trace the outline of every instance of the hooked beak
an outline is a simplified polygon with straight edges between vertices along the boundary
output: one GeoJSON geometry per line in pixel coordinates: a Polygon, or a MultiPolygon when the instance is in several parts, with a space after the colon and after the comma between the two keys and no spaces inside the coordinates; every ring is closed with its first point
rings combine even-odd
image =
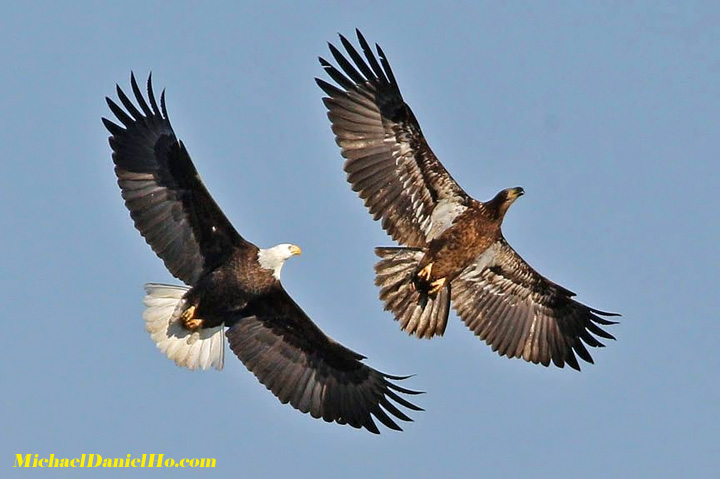
{"type": "Polygon", "coordinates": [[[291,245],[290,247],[290,251],[292,254],[293,255],[300,255],[302,254],[302,250],[299,246],[295,245],[291,245]]]}
{"type": "Polygon", "coordinates": [[[523,187],[515,187],[510,190],[510,196],[513,200],[525,194],[523,187]]]}

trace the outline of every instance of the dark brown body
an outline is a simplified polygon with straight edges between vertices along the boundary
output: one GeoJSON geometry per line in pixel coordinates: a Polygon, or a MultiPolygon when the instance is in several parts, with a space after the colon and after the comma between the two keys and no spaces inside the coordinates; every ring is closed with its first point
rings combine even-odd
{"type": "Polygon", "coordinates": [[[476,202],[461,215],[457,219],[453,226],[446,230],[437,238],[431,241],[419,265],[419,271],[431,263],[433,264],[428,283],[443,278],[451,281],[501,236],[500,224],[492,219],[484,206],[476,202]]]}
{"type": "Polygon", "coordinates": [[[522,194],[522,188],[511,188],[500,192],[490,201],[483,203],[473,200],[462,214],[457,217],[452,226],[443,232],[429,243],[423,257],[418,266],[418,273],[431,264],[429,277],[415,277],[415,283],[423,289],[429,289],[430,284],[444,278],[446,282],[450,282],[492,245],[496,243],[502,236],[501,225],[505,214],[510,205],[522,194]]]}
{"type": "Polygon", "coordinates": [[[203,319],[203,327],[207,328],[216,326],[228,322],[228,318],[241,313],[255,297],[261,297],[277,286],[278,280],[267,270],[257,267],[247,267],[257,264],[258,249],[254,246],[235,250],[228,261],[201,278],[195,286],[189,290],[185,297],[187,302],[186,307],[195,306],[196,310],[194,316],[203,319]]]}

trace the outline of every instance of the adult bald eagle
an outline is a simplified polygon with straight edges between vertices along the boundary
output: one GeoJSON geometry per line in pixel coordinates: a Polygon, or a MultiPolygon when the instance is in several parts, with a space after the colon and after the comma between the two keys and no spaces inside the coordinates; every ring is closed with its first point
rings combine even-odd
{"type": "Polygon", "coordinates": [[[377,58],[361,33],[356,31],[362,54],[341,34],[340,39],[347,56],[330,43],[329,49],[338,67],[320,57],[321,64],[336,86],[316,77],[316,82],[328,96],[323,98],[336,140],[346,161],[344,167],[348,181],[363,200],[375,220],[382,220],[383,230],[406,248],[377,248],[376,285],[380,287],[380,298],[408,333],[425,338],[442,335],[446,327],[450,303],[471,330],[501,355],[522,358],[528,362],[580,369],[575,354],[587,362],[594,362],[585,345],[599,347],[604,346],[596,337],[615,339],[600,327],[616,323],[601,317],[617,315],[588,307],[573,299],[574,293],[540,275],[517,254],[502,236],[501,225],[508,208],[525,191],[519,187],[504,189],[488,202],[474,200],[455,181],[432,152],[410,107],[405,103],[384,51],[376,44],[377,58]]]}
{"type": "Polygon", "coordinates": [[[172,274],[190,287],[146,284],[144,321],[157,347],[178,365],[192,369],[223,368],[224,332],[233,351],[244,364],[280,401],[314,417],[379,433],[373,417],[391,429],[401,430],[393,418],[410,421],[390,400],[411,410],[422,410],[399,394],[419,394],[392,382],[406,378],[381,373],[360,362],[364,357],[326,336],[291,298],[280,283],[281,270],[287,258],[301,253],[296,245],[282,244],[266,249],[260,249],[240,236],[212,198],[202,182],[183,143],[177,139],[168,118],[163,91],[158,108],[149,76],[147,86],[149,104],[131,74],[131,86],[138,106],[117,86],[117,94],[124,109],[108,97],[107,103],[121,125],[104,118],[103,123],[111,134],[109,141],[119,186],[135,226],[172,274]]]}

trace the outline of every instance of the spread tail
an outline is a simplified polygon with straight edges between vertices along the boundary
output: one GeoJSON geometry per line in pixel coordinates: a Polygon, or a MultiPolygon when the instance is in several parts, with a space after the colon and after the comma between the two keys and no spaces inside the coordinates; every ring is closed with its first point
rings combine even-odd
{"type": "Polygon", "coordinates": [[[183,311],[185,301],[183,297],[189,288],[182,286],[178,286],[150,283],[145,285],[146,294],[144,301],[146,308],[143,315],[146,325],[146,329],[150,334],[158,349],[179,366],[191,369],[207,369],[214,367],[219,370],[223,369],[224,355],[224,325],[212,328],[202,329],[193,332],[184,328],[180,322],[180,315],[183,311]]]}
{"type": "Polygon", "coordinates": [[[422,250],[413,248],[398,248],[383,247],[375,249],[375,253],[382,259],[375,265],[376,276],[375,283],[380,289],[380,298],[384,304],[384,309],[392,312],[401,325],[401,329],[420,338],[431,338],[436,335],[442,335],[446,328],[449,311],[450,299],[450,284],[448,283],[434,294],[430,295],[425,291],[420,290],[416,287],[415,276],[417,272],[418,265],[424,254],[422,250]]]}

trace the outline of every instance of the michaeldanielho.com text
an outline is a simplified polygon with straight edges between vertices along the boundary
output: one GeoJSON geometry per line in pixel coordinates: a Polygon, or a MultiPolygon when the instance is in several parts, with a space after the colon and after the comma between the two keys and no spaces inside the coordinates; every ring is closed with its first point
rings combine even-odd
{"type": "Polygon", "coordinates": [[[216,464],[215,458],[185,458],[181,459],[167,458],[162,454],[143,454],[139,456],[133,456],[129,454],[123,458],[113,458],[91,453],[72,458],[64,457],[56,457],[53,453],[46,457],[41,457],[37,454],[16,454],[14,467],[43,468],[70,468],[74,467],[85,468],[107,467],[118,468],[170,468],[174,467],[187,468],[214,468],[216,464]]]}

